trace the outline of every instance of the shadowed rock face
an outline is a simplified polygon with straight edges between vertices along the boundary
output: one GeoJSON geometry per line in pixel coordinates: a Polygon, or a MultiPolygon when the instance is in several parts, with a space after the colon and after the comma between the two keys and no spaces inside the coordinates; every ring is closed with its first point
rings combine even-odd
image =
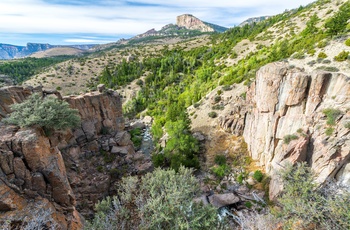
{"type": "MultiPolygon", "coordinates": [[[[124,121],[122,114],[121,102],[118,94],[112,91],[106,93],[94,92],[85,95],[63,98],[74,108],[78,110],[82,120],[81,125],[73,130],[57,131],[48,137],[44,133],[40,127],[26,128],[20,128],[15,126],[0,124],[0,223],[5,220],[22,221],[25,216],[32,217],[42,210],[47,211],[52,218],[59,224],[61,229],[83,229],[82,218],[79,212],[87,216],[91,214],[95,203],[106,196],[115,194],[119,178],[123,175],[144,173],[152,170],[151,159],[141,153],[135,153],[129,134],[124,129],[124,121]]],[[[0,88],[1,117],[5,117],[10,111],[9,106],[14,103],[19,103],[26,99],[34,91],[30,88],[14,87],[0,88]]]]}
{"type": "Polygon", "coordinates": [[[340,73],[318,72],[306,73],[299,68],[290,69],[286,63],[272,63],[261,68],[257,73],[256,80],[248,89],[246,101],[238,101],[232,109],[232,113],[222,117],[221,124],[224,128],[229,129],[234,133],[240,134],[242,132],[253,159],[258,161],[272,177],[272,181],[270,189],[270,198],[274,198],[281,188],[281,184],[274,181],[275,170],[279,170],[288,162],[293,164],[297,162],[307,161],[316,174],[316,181],[321,184],[326,180],[334,177],[344,184],[350,185],[349,175],[350,151],[350,130],[344,126],[350,121],[350,82],[350,78],[340,73]],[[333,126],[327,125],[327,118],[323,111],[330,108],[341,111],[333,126]],[[296,135],[296,138],[287,143],[283,139],[289,135],[296,135]],[[326,130],[330,128],[335,129],[332,133],[327,135],[326,130]]]}

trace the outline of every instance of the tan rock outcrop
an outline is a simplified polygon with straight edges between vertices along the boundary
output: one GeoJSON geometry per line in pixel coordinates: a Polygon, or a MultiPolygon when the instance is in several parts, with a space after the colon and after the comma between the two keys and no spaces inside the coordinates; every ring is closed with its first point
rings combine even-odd
{"type": "Polygon", "coordinates": [[[188,14],[182,14],[184,15],[177,16],[176,25],[180,27],[184,27],[187,29],[194,30],[198,30],[202,32],[214,32],[215,30],[211,27],[205,24],[204,22],[197,18],[192,15],[188,14]]]}
{"type": "Polygon", "coordinates": [[[344,184],[350,185],[348,173],[350,158],[350,130],[345,126],[350,120],[350,82],[350,78],[340,73],[333,73],[318,71],[307,73],[298,68],[289,68],[288,63],[280,62],[266,65],[257,72],[256,80],[249,88],[246,95],[246,100],[241,102],[237,101],[233,105],[231,117],[227,114],[221,121],[221,126],[238,135],[242,131],[252,158],[258,162],[273,178],[270,187],[270,197],[274,198],[281,189],[281,182],[273,176],[286,164],[307,161],[316,175],[316,181],[322,184],[325,180],[336,177],[344,184]],[[336,120],[336,124],[332,126],[327,124],[327,117],[322,111],[329,108],[339,110],[341,114],[336,120]],[[284,139],[294,134],[297,139],[286,143],[284,139]],[[329,129],[335,130],[329,134],[329,129]]]}

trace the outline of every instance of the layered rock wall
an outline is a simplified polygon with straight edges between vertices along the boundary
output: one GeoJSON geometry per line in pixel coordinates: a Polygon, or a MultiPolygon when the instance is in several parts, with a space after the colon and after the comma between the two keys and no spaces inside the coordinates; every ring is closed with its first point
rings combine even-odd
{"type": "MultiPolygon", "coordinates": [[[[234,113],[221,119],[221,124],[235,133],[242,132],[249,149],[252,158],[265,169],[267,173],[274,177],[276,171],[282,169],[286,163],[292,163],[307,161],[315,173],[317,182],[322,183],[329,178],[337,178],[342,184],[350,185],[350,131],[349,127],[350,117],[350,78],[340,73],[333,73],[318,71],[306,73],[301,69],[289,67],[288,63],[281,62],[266,65],[257,72],[256,81],[248,88],[246,102],[237,102],[232,110],[234,113]],[[339,113],[335,120],[335,124],[331,125],[327,123],[328,118],[324,112],[327,108],[339,113]],[[237,123],[245,125],[226,127],[228,124],[237,124],[237,123]]],[[[280,184],[272,180],[270,191],[271,199],[278,193],[280,184]]]]}
{"type": "MultiPolygon", "coordinates": [[[[69,103],[71,107],[78,110],[81,117],[81,125],[72,130],[56,131],[47,137],[41,127],[21,128],[0,123],[0,223],[7,221],[14,223],[21,223],[25,218],[34,219],[38,213],[46,213],[58,224],[57,229],[83,229],[83,222],[80,213],[88,217],[93,213],[94,204],[106,196],[115,194],[117,187],[118,180],[121,176],[146,172],[152,169],[151,159],[146,157],[141,153],[135,153],[129,134],[124,129],[124,120],[122,114],[122,105],[119,95],[111,90],[104,92],[94,92],[78,96],[73,96],[62,98],[69,103]]],[[[35,91],[31,88],[13,87],[0,88],[1,118],[6,116],[10,111],[10,105],[14,103],[20,103],[35,91]]]]}

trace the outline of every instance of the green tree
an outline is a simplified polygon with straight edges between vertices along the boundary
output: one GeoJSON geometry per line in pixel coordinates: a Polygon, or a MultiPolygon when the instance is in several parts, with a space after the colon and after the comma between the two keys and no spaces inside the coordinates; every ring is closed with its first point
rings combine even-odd
{"type": "Polygon", "coordinates": [[[59,130],[63,130],[68,128],[75,127],[80,124],[80,117],[77,110],[70,108],[68,103],[57,98],[47,97],[43,99],[40,94],[32,94],[28,99],[23,102],[19,104],[14,104],[10,107],[13,111],[8,118],[4,119],[4,122],[17,125],[21,127],[27,127],[37,125],[44,128],[46,130],[54,129],[59,130]]]}
{"type": "Polygon", "coordinates": [[[92,222],[87,224],[86,229],[92,229],[96,230],[103,229],[221,229],[217,214],[216,208],[209,206],[205,206],[201,203],[197,203],[193,201],[194,197],[199,194],[199,184],[195,177],[192,175],[193,171],[184,167],[180,167],[178,173],[173,170],[156,169],[154,172],[146,174],[143,178],[131,177],[123,178],[118,193],[118,197],[107,198],[96,205],[97,212],[92,222]]]}
{"type": "Polygon", "coordinates": [[[327,33],[332,36],[337,35],[341,33],[346,29],[348,22],[348,21],[350,18],[350,2],[348,1],[341,6],[339,11],[331,18],[325,23],[325,26],[327,30],[327,33]]]}

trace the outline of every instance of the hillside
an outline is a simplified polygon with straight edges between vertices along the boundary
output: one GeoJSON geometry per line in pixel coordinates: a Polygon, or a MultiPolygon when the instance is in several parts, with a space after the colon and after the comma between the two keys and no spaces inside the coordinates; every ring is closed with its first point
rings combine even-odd
{"type": "MultiPolygon", "coordinates": [[[[93,220],[87,229],[114,228],[120,226],[168,229],[178,224],[184,228],[216,229],[278,229],[349,229],[350,147],[350,72],[350,2],[346,0],[320,0],[311,4],[287,11],[258,22],[232,28],[224,32],[192,37],[165,37],[153,36],[158,31],[150,30],[139,39],[147,38],[142,42],[122,41],[82,57],[75,57],[55,63],[50,60],[29,80],[23,77],[23,85],[40,86],[57,90],[63,94],[83,94],[64,98],[73,108],[77,108],[83,120],[82,125],[66,132],[57,132],[51,137],[40,137],[49,149],[56,150],[55,145],[62,147],[68,181],[63,173],[57,174],[64,183],[66,192],[61,196],[47,192],[41,196],[48,197],[60,206],[68,205],[69,210],[59,211],[57,215],[65,215],[67,225],[77,217],[76,211],[93,220]],[[152,141],[153,153],[147,154],[142,148],[145,139],[152,141]],[[186,173],[182,167],[193,168],[196,178],[182,178],[186,173]],[[216,222],[217,210],[221,219],[228,215],[229,221],[223,226],[216,222]],[[114,196],[97,203],[94,219],[91,215],[94,203],[107,196],[114,196]],[[172,170],[166,172],[159,169],[144,177],[154,166],[172,170]],[[92,186],[91,182],[100,182],[99,186],[92,186]],[[193,201],[200,201],[208,206],[203,206],[193,201]],[[123,131],[124,125],[129,132],[123,131]]],[[[24,131],[39,137],[43,132],[40,128],[28,131],[9,128],[3,134],[4,144],[11,139],[8,156],[18,158],[18,143],[26,143],[25,148],[38,139],[25,138],[24,131]]],[[[3,114],[7,114],[11,99],[20,100],[41,87],[7,88],[3,94],[3,114]]],[[[180,17],[178,24],[207,31],[208,27],[188,16],[180,17]]],[[[169,24],[161,29],[172,33],[177,27],[169,24]]],[[[38,180],[42,186],[52,186],[50,180],[38,180]]],[[[44,162],[45,169],[41,168],[43,176],[52,169],[44,162]]],[[[1,167],[13,174],[7,160],[1,167]]],[[[12,204],[8,200],[6,209],[12,204]]],[[[18,172],[15,177],[24,176],[18,172]]]]}
{"type": "Polygon", "coordinates": [[[61,56],[65,55],[72,56],[77,56],[86,53],[84,50],[72,47],[57,47],[49,49],[48,49],[44,51],[39,51],[34,53],[30,55],[30,57],[39,58],[48,57],[61,56]]]}

